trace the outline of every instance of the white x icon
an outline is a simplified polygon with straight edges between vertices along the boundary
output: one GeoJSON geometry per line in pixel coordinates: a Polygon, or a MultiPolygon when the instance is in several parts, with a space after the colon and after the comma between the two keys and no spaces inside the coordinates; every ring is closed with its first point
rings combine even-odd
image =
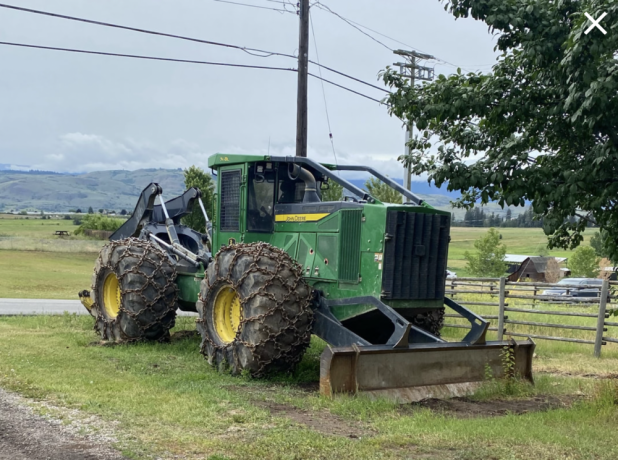
{"type": "Polygon", "coordinates": [[[607,32],[604,28],[599,25],[600,21],[607,15],[607,12],[605,12],[596,20],[590,15],[586,12],[585,11],[585,15],[592,23],[592,24],[585,32],[586,35],[590,33],[595,27],[597,28],[606,36],[607,32]]]}

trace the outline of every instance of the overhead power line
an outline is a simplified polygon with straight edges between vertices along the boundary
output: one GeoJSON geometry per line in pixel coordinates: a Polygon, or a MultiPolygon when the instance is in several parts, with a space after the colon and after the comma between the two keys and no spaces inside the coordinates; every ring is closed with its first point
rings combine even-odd
{"type": "Polygon", "coordinates": [[[37,45],[9,42],[0,42],[0,45],[4,45],[29,48],[59,51],[87,54],[130,58],[148,60],[164,61],[184,63],[201,64],[207,65],[235,67],[259,69],[287,71],[296,72],[296,69],[292,68],[250,65],[207,61],[180,59],[140,55],[116,53],[88,50],[37,45]]]}
{"type": "Polygon", "coordinates": [[[390,51],[393,51],[393,49],[379,40],[374,37],[363,30],[357,26],[349,20],[331,9],[327,6],[322,4],[318,1],[312,5],[329,12],[342,20],[352,27],[368,37],[390,51]]]}
{"type": "MultiPolygon", "coordinates": [[[[282,71],[297,72],[297,69],[281,67],[261,66],[218,62],[170,58],[151,56],[128,54],[115,53],[98,51],[68,48],[56,47],[9,42],[0,42],[1,45],[38,49],[68,52],[83,54],[99,55],[115,57],[120,57],[146,60],[161,61],[219,66],[221,66],[282,71]]],[[[380,103],[381,101],[316,75],[309,73],[309,75],[313,77],[357,95],[361,96],[370,100],[380,103]]]]}
{"type": "Polygon", "coordinates": [[[276,11],[282,13],[290,13],[295,14],[295,13],[286,9],[275,8],[271,7],[267,7],[249,4],[237,2],[226,0],[214,0],[214,1],[223,3],[227,3],[242,6],[263,9],[276,11]]]}
{"type": "MultiPolygon", "coordinates": [[[[297,60],[297,56],[289,54],[242,46],[185,36],[155,31],[152,30],[99,21],[38,10],[0,3],[0,8],[6,8],[24,12],[91,24],[152,35],[165,37],[204,44],[223,47],[240,50],[253,56],[262,57],[278,56],[290,58],[297,60]]],[[[314,61],[308,60],[313,64],[317,65],[329,71],[381,91],[390,92],[384,88],[382,88],[357,78],[314,61]]]]}
{"type": "Polygon", "coordinates": [[[323,81],[330,84],[334,86],[336,86],[345,90],[363,97],[378,103],[382,103],[383,102],[379,100],[356,91],[339,84],[333,82],[329,80],[316,75],[309,72],[308,75],[323,81]]]}
{"type": "MultiPolygon", "coordinates": [[[[415,50],[427,55],[426,52],[416,47],[410,45],[392,37],[350,19],[334,11],[330,8],[322,3],[318,0],[313,5],[336,16],[351,26],[381,45],[392,51],[394,50],[371,35],[358,28],[365,29],[383,37],[396,43],[403,45],[407,48],[415,50]]],[[[479,65],[473,64],[466,64],[466,67],[455,64],[440,58],[434,58],[437,62],[457,68],[461,68],[468,71],[472,71],[468,68],[475,67],[493,67],[494,64],[483,64],[479,65]]]]}
{"type": "Polygon", "coordinates": [[[0,7],[36,14],[97,25],[147,34],[172,38],[205,44],[230,48],[248,52],[264,53],[266,57],[274,55],[282,56],[297,59],[294,55],[269,51],[219,42],[194,38],[190,37],[139,28],[111,23],[93,20],[38,10],[0,3],[0,7]]]}

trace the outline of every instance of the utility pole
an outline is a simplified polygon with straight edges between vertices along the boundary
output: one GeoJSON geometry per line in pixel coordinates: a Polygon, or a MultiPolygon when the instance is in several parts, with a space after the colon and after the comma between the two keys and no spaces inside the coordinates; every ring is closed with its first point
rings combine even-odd
{"type": "MultiPolygon", "coordinates": [[[[399,50],[395,50],[394,53],[404,58],[406,62],[397,62],[392,65],[399,66],[401,75],[410,79],[411,86],[414,86],[417,80],[426,81],[433,80],[434,72],[433,68],[421,66],[417,65],[418,60],[426,60],[435,59],[433,56],[412,51],[399,50]]],[[[412,137],[413,125],[411,120],[406,128],[405,143],[405,156],[410,155],[410,149],[408,143],[412,137]]],[[[404,188],[411,191],[411,169],[407,165],[404,169],[404,188]]],[[[405,196],[403,200],[410,201],[405,196]]]]}
{"type": "Polygon", "coordinates": [[[299,0],[299,43],[298,66],[297,105],[297,119],[296,142],[296,156],[303,157],[307,157],[307,104],[308,82],[308,64],[309,42],[309,0],[299,0]]]}

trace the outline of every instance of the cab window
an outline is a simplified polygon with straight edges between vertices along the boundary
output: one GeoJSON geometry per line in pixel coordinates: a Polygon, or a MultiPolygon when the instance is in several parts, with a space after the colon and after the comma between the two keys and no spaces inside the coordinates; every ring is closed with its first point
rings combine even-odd
{"type": "Polygon", "coordinates": [[[256,164],[249,167],[249,178],[247,216],[247,230],[253,232],[269,233],[273,231],[274,225],[275,171],[273,170],[266,170],[264,165],[256,164]]]}

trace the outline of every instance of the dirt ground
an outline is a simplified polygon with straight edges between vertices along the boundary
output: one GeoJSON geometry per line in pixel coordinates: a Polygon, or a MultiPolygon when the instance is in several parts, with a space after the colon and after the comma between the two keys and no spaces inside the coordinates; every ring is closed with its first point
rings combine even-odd
{"type": "Polygon", "coordinates": [[[110,442],[102,437],[90,435],[86,436],[76,434],[74,429],[70,429],[57,420],[50,420],[35,414],[29,406],[25,405],[23,399],[15,395],[0,389],[0,460],[118,460],[126,459],[110,446],[110,442]]]}
{"type": "Polygon", "coordinates": [[[492,417],[510,414],[519,415],[532,412],[540,412],[553,409],[569,407],[579,398],[576,396],[565,396],[561,397],[553,396],[539,396],[525,399],[507,400],[477,401],[467,398],[454,398],[446,400],[434,399],[428,399],[407,406],[407,410],[414,410],[420,408],[428,408],[435,412],[454,417],[459,418],[492,417]]]}

